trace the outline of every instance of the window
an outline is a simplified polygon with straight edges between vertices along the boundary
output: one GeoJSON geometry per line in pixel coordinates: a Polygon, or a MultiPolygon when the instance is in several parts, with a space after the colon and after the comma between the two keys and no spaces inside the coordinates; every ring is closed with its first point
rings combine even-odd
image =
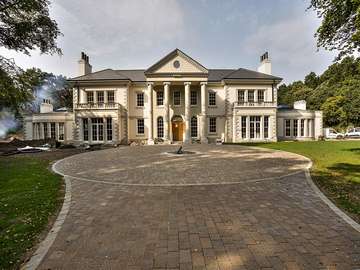
{"type": "Polygon", "coordinates": [[[246,138],[247,137],[246,133],[247,125],[247,118],[246,116],[242,116],[241,119],[241,134],[242,138],[246,138]]]}
{"type": "Polygon", "coordinates": [[[191,91],[190,96],[190,105],[197,105],[197,91],[191,91]]]}
{"type": "Polygon", "coordinates": [[[143,92],[139,92],[138,94],[137,92],[137,106],[139,107],[143,107],[144,105],[144,94],[143,92]]]}
{"type": "Polygon", "coordinates": [[[112,141],[112,118],[106,118],[106,125],[107,137],[107,141],[112,141]]]}
{"type": "Polygon", "coordinates": [[[94,92],[93,91],[89,91],[88,93],[87,91],[87,103],[94,103],[94,92]]]}
{"type": "Polygon", "coordinates": [[[164,136],[164,124],[163,117],[158,117],[157,120],[157,134],[158,138],[163,138],[164,136]]]}
{"type": "Polygon", "coordinates": [[[95,141],[103,141],[104,139],[104,133],[103,118],[93,118],[91,119],[92,125],[92,140],[95,141]]]}
{"type": "Polygon", "coordinates": [[[288,119],[286,119],[285,122],[285,136],[290,137],[291,135],[291,121],[288,119]]]}
{"type": "Polygon", "coordinates": [[[87,118],[83,118],[83,139],[84,141],[88,141],[89,139],[89,135],[88,131],[89,125],[88,127],[89,122],[88,124],[88,120],[87,118]]]}
{"type": "Polygon", "coordinates": [[[261,138],[260,128],[261,124],[261,118],[260,116],[256,116],[255,119],[255,138],[259,139],[260,138],[261,138]]]}
{"type": "Polygon", "coordinates": [[[212,133],[216,133],[217,131],[216,121],[216,117],[210,117],[209,120],[209,132],[212,133]]]}
{"type": "Polygon", "coordinates": [[[263,103],[264,101],[264,90],[258,90],[258,101],[259,103],[263,103]]]}
{"type": "Polygon", "coordinates": [[[306,120],[302,119],[300,121],[300,132],[301,136],[304,136],[304,125],[305,121],[306,120]]]}
{"type": "Polygon", "coordinates": [[[108,91],[107,94],[107,103],[114,103],[115,101],[115,95],[114,91],[108,91]]]}
{"type": "Polygon", "coordinates": [[[264,138],[269,138],[269,116],[264,116],[264,138]]]}
{"type": "Polygon", "coordinates": [[[144,119],[137,119],[137,134],[144,134],[144,119]]]}
{"type": "Polygon", "coordinates": [[[293,121],[293,136],[296,137],[298,136],[298,121],[299,120],[295,119],[293,121]]]}
{"type": "Polygon", "coordinates": [[[173,92],[173,104],[176,105],[180,105],[181,103],[181,93],[180,91],[177,91],[173,92]]]}
{"type": "Polygon", "coordinates": [[[253,90],[248,90],[248,102],[252,102],[253,104],[254,100],[254,95],[255,91],[253,90]]]}
{"type": "Polygon", "coordinates": [[[50,138],[52,139],[56,139],[56,136],[55,123],[50,123],[50,138]]]}
{"type": "Polygon", "coordinates": [[[59,133],[58,138],[59,136],[59,141],[63,141],[64,139],[64,123],[59,123],[59,133]]]}
{"type": "Polygon", "coordinates": [[[208,102],[209,105],[211,106],[215,106],[216,104],[216,92],[214,91],[209,91],[208,102]]]}
{"type": "Polygon", "coordinates": [[[238,103],[244,103],[245,101],[245,91],[243,90],[238,90],[238,103]]]}
{"type": "Polygon", "coordinates": [[[104,92],[102,91],[98,91],[97,94],[97,103],[104,103],[104,92]]]}
{"type": "Polygon", "coordinates": [[[261,117],[259,116],[250,116],[250,138],[255,139],[259,139],[260,137],[260,127],[261,117]]]}
{"type": "Polygon", "coordinates": [[[191,118],[191,124],[190,122],[191,126],[190,129],[191,133],[191,137],[197,137],[198,135],[198,131],[197,116],[196,118],[195,116],[191,118]]]}
{"type": "Polygon", "coordinates": [[[157,106],[161,106],[164,105],[164,92],[162,91],[158,91],[156,92],[157,94],[156,93],[157,101],[157,106]]]}
{"type": "Polygon", "coordinates": [[[48,138],[48,128],[47,123],[43,123],[44,138],[44,139],[48,138]]]}

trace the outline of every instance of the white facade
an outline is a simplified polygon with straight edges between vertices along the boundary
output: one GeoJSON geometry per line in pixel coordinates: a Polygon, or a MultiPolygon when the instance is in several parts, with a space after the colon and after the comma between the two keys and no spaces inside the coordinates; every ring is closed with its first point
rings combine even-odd
{"type": "Polygon", "coordinates": [[[308,127],[306,139],[314,139],[318,137],[322,128],[321,112],[294,110],[283,112],[277,111],[277,85],[282,79],[271,75],[271,63],[266,53],[262,57],[259,72],[242,69],[207,69],[180,50],[176,49],[146,70],[113,70],[109,69],[91,73],[88,55],[83,54],[79,64],[80,76],[70,80],[73,86],[73,130],[71,140],[74,144],[90,143],[129,143],[133,141],[148,143],[161,142],[170,143],[176,141],[188,143],[197,141],[202,143],[213,142],[220,139],[226,142],[274,141],[280,139],[299,139],[295,136],[286,136],[283,127],[285,119],[307,118],[308,127]]]}

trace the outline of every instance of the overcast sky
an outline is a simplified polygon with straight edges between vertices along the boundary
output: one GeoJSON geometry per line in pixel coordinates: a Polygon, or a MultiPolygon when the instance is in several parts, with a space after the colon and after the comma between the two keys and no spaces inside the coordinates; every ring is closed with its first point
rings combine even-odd
{"type": "Polygon", "coordinates": [[[16,63],[23,68],[38,67],[45,71],[72,77],[77,76],[77,61],[84,50],[89,56],[94,71],[109,68],[117,69],[136,68],[147,68],[174,49],[179,48],[208,68],[237,68],[242,67],[256,70],[262,53],[268,50],[273,64],[273,74],[284,78],[285,82],[302,79],[311,71],[321,74],[332,62],[335,54],[323,50],[317,51],[314,34],[320,22],[313,11],[305,11],[311,0],[221,0],[93,0],[60,0],[51,2],[51,16],[56,20],[63,35],[57,42],[63,51],[63,56],[47,56],[34,52],[31,57],[22,54],[0,49],[2,55],[15,59],[16,63]]]}

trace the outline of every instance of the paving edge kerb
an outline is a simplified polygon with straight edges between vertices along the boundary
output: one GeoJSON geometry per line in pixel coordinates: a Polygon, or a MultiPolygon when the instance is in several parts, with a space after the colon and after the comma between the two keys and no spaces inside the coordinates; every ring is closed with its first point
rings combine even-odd
{"type": "MultiPolygon", "coordinates": [[[[19,269],[24,270],[34,270],[38,267],[52,245],[56,238],[58,233],[60,230],[65,220],[70,208],[71,202],[71,180],[67,177],[63,177],[65,184],[65,192],[64,199],[61,210],[57,217],[55,222],[46,237],[39,245],[39,246],[28,262],[27,262],[19,269]]],[[[52,171],[62,176],[62,174],[56,170],[55,165],[62,160],[59,160],[52,165],[52,171]]]]}

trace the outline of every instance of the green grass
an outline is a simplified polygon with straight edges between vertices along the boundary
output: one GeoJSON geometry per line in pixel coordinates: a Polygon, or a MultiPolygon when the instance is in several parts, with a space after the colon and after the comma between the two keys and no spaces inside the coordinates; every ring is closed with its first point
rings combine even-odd
{"type": "Polygon", "coordinates": [[[0,269],[13,269],[18,268],[28,250],[34,246],[40,233],[46,229],[50,219],[61,205],[62,197],[62,181],[60,176],[56,175],[49,170],[49,161],[31,157],[17,156],[0,158],[0,269]]]}
{"type": "Polygon", "coordinates": [[[295,153],[303,155],[311,159],[314,163],[311,172],[312,178],[318,186],[330,199],[347,212],[358,222],[360,221],[360,141],[314,141],[310,142],[291,142],[263,143],[249,144],[249,145],[281,150],[295,153]]]}

